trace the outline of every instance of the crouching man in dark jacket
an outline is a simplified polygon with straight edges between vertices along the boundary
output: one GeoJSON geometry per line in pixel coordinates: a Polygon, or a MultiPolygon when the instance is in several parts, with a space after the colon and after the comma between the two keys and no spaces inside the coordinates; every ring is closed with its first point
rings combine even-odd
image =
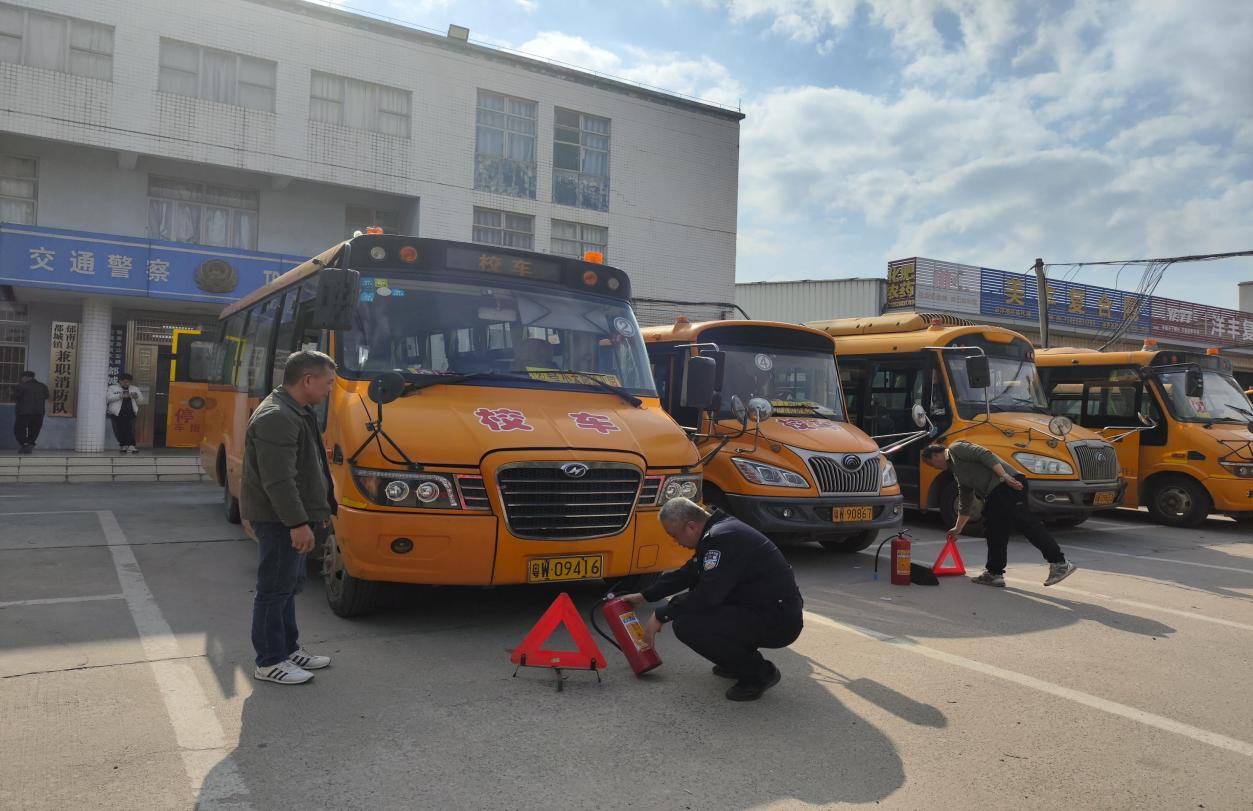
{"type": "Polygon", "coordinates": [[[677,498],[664,505],[659,515],[664,529],[679,545],[696,550],[692,560],[679,569],[663,575],[654,586],[623,598],[637,606],[686,590],[655,611],[645,628],[646,643],[651,646],[666,622],[673,622],[675,637],[714,664],[713,674],[737,680],[725,695],[733,701],[753,701],[781,680],[779,669],[760,654],[759,648],[784,648],[796,640],[802,629],[802,601],[792,569],[773,542],[756,530],[719,510],[711,514],[689,499],[677,498]]]}

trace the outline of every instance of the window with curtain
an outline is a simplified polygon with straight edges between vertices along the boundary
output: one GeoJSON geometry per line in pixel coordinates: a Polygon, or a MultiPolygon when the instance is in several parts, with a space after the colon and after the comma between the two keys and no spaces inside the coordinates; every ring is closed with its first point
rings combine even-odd
{"type": "Polygon", "coordinates": [[[37,215],[37,160],[33,158],[5,155],[0,155],[0,222],[27,224],[35,224],[37,215]]]}
{"type": "Polygon", "coordinates": [[[607,243],[607,228],[553,219],[551,237],[551,254],[581,258],[589,251],[600,252],[608,262],[607,243]]]}
{"type": "Polygon", "coordinates": [[[472,240],[479,243],[530,250],[534,250],[534,217],[497,210],[475,207],[472,240]]]}
{"type": "Polygon", "coordinates": [[[477,99],[476,130],[475,189],[514,196],[536,199],[536,137],[537,103],[479,89],[477,99]]]}
{"type": "Polygon", "coordinates": [[[7,403],[12,402],[15,389],[20,382],[20,375],[27,367],[27,349],[29,322],[25,305],[8,302],[0,302],[0,402],[7,403]]]}
{"type": "Polygon", "coordinates": [[[607,211],[609,202],[609,154],[610,120],[561,108],[555,108],[554,120],[553,171],[553,201],[560,204],[599,211],[607,211]]]}
{"type": "Polygon", "coordinates": [[[276,62],[163,38],[160,42],[159,75],[158,87],[160,91],[273,113],[275,109],[276,62]]]}
{"type": "Polygon", "coordinates": [[[149,176],[149,202],[148,235],[155,239],[243,249],[257,249],[259,194],[257,190],[239,189],[165,177],[149,176]]]}
{"type": "Polygon", "coordinates": [[[0,61],[20,64],[107,81],[112,80],[113,41],[114,27],[88,21],[0,3],[0,61]]]}
{"type": "Polygon", "coordinates": [[[400,220],[399,211],[363,206],[346,206],[345,238],[351,238],[355,231],[364,231],[368,227],[374,226],[381,227],[387,233],[398,233],[400,220]]]}
{"type": "Polygon", "coordinates": [[[320,72],[313,70],[311,79],[310,118],[314,120],[404,138],[410,137],[411,92],[400,89],[320,72]]]}

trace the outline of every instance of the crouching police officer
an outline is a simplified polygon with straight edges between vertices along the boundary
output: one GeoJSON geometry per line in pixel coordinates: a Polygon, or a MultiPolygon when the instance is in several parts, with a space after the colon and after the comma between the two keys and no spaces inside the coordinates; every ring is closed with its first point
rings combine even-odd
{"type": "Polygon", "coordinates": [[[701,506],[683,497],[666,502],[659,515],[664,529],[679,545],[696,550],[692,560],[679,569],[665,574],[656,583],[639,594],[626,595],[623,599],[637,606],[686,590],[655,611],[645,628],[645,641],[650,647],[666,622],[673,622],[675,637],[714,664],[713,674],[737,680],[725,695],[732,701],[754,701],[782,678],[777,667],[762,656],[758,648],[784,648],[797,639],[802,629],[802,601],[792,569],[774,543],[753,528],[719,510],[710,515],[701,506]]]}

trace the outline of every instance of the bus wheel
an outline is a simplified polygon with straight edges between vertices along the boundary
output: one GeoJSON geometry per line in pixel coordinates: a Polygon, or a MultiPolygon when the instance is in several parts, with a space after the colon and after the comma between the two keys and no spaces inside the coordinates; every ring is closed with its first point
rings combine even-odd
{"type": "Polygon", "coordinates": [[[229,523],[236,524],[241,524],[241,517],[239,500],[231,494],[229,487],[229,483],[223,484],[223,505],[226,519],[229,523]]]}
{"type": "Polygon", "coordinates": [[[326,541],[322,562],[322,572],[325,590],[329,606],[336,615],[346,618],[363,615],[373,610],[378,602],[378,583],[353,577],[345,569],[338,544],[334,535],[329,535],[326,541]]]}
{"type": "Polygon", "coordinates": [[[1173,476],[1155,484],[1147,505],[1150,515],[1156,522],[1176,527],[1195,527],[1201,525],[1212,510],[1212,504],[1208,494],[1200,485],[1190,478],[1173,476]]]}
{"type": "Polygon", "coordinates": [[[827,551],[837,553],[855,553],[870,547],[878,537],[878,532],[874,530],[868,530],[860,534],[834,540],[819,540],[820,545],[827,551]]]}
{"type": "MultiPolygon", "coordinates": [[[[956,525],[958,514],[958,488],[955,479],[949,478],[942,487],[939,499],[939,509],[945,529],[950,529],[956,525]]],[[[984,524],[980,517],[969,520],[963,531],[964,535],[974,537],[982,537],[984,533],[984,524]]]]}

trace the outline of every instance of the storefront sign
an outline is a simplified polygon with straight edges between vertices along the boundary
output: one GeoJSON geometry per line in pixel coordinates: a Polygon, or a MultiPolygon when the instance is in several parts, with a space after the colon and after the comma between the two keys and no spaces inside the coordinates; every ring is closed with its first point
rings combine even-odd
{"type": "Polygon", "coordinates": [[[79,324],[75,322],[54,321],[51,326],[50,385],[51,416],[74,417],[76,408],[77,357],[79,334],[79,324]]]}
{"type": "Polygon", "coordinates": [[[23,286],[169,299],[227,303],[235,301],[305,260],[291,256],[33,226],[5,224],[0,229],[0,281],[23,286]]]}
{"type": "Polygon", "coordinates": [[[888,268],[885,309],[911,309],[915,308],[916,284],[916,269],[915,260],[910,259],[889,263],[888,268]]]}
{"type": "Polygon", "coordinates": [[[924,312],[961,313],[978,314],[980,310],[981,268],[921,258],[889,262],[885,310],[903,309],[924,312]]]}
{"type": "Polygon", "coordinates": [[[1152,304],[1152,335],[1156,338],[1189,340],[1215,347],[1253,343],[1253,314],[1170,299],[1154,297],[1152,304]]]}
{"type": "Polygon", "coordinates": [[[111,385],[117,384],[125,359],[125,343],[126,328],[122,326],[112,326],[110,332],[108,382],[111,385]]]}
{"type": "MultiPolygon", "coordinates": [[[[1131,319],[1130,332],[1141,335],[1148,334],[1151,321],[1148,297],[1108,288],[1051,279],[1046,286],[1050,324],[1081,329],[1099,333],[1108,333],[1115,329],[1127,318],[1131,319]]],[[[984,268],[981,272],[980,312],[984,315],[1036,323],[1038,319],[1037,283],[1034,276],[984,268]]]]}

